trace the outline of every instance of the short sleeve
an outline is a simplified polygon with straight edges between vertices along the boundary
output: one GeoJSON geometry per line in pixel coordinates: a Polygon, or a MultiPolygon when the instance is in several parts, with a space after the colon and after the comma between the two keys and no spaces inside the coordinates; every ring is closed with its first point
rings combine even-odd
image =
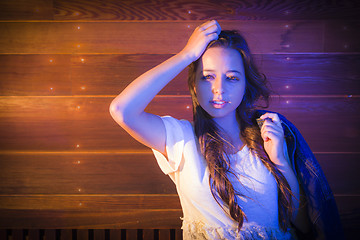
{"type": "Polygon", "coordinates": [[[167,159],[163,154],[153,148],[152,150],[162,171],[167,175],[178,171],[182,159],[184,144],[184,134],[181,121],[169,116],[165,116],[161,118],[165,126],[166,134],[166,145],[167,159]]]}

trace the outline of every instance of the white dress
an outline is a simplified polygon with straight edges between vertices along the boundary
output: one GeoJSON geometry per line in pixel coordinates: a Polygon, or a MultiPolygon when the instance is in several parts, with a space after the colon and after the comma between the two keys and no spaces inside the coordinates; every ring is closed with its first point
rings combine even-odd
{"type": "Polygon", "coordinates": [[[213,197],[210,190],[209,181],[209,172],[206,161],[199,151],[198,140],[197,142],[193,128],[190,122],[186,120],[178,120],[168,116],[162,117],[166,130],[166,149],[168,158],[159,152],[153,149],[154,154],[162,171],[170,177],[176,185],[183,212],[183,223],[182,227],[184,240],[197,239],[294,239],[289,231],[284,233],[280,228],[278,218],[278,200],[277,185],[274,178],[262,163],[261,160],[250,152],[247,146],[232,156],[232,160],[231,164],[233,171],[241,176],[239,182],[235,176],[229,175],[229,179],[232,183],[235,190],[244,194],[247,198],[237,196],[237,201],[239,205],[245,213],[247,217],[240,232],[237,231],[238,223],[232,219],[226,206],[223,206],[226,211],[222,209],[213,197]]]}

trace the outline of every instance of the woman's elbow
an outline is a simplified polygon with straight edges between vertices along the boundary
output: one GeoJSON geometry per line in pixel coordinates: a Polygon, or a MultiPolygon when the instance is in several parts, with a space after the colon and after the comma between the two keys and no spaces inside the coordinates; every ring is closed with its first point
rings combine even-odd
{"type": "Polygon", "coordinates": [[[111,104],[110,103],[109,110],[110,114],[115,121],[120,125],[124,123],[125,110],[121,107],[121,104],[114,100],[111,104]]]}

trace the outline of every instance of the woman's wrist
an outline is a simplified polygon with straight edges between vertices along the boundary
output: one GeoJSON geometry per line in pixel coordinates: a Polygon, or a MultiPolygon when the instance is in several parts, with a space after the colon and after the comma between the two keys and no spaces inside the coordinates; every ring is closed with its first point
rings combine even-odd
{"type": "Polygon", "coordinates": [[[269,159],[277,165],[280,170],[284,170],[290,167],[290,165],[288,161],[287,160],[284,155],[279,155],[281,156],[274,157],[269,159]]]}
{"type": "Polygon", "coordinates": [[[197,60],[197,58],[190,52],[183,50],[181,51],[177,54],[177,55],[181,57],[183,60],[188,62],[188,64],[192,63],[192,62],[197,60]]]}

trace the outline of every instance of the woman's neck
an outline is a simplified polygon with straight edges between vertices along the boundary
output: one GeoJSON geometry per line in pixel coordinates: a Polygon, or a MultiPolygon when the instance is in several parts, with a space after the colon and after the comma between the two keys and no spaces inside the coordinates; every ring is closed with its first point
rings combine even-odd
{"type": "Polygon", "coordinates": [[[229,140],[234,147],[236,151],[241,150],[243,146],[243,142],[240,137],[240,124],[238,120],[237,119],[235,111],[234,114],[228,115],[222,118],[213,118],[213,120],[218,124],[216,125],[220,126],[228,138],[230,138],[229,140]]]}

